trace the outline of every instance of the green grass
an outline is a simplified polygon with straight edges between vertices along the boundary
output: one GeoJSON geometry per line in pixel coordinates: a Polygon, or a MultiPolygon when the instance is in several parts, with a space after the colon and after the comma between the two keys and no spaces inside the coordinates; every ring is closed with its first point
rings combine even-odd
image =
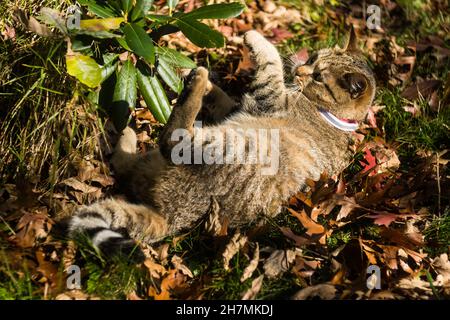
{"type": "MultiPolygon", "coordinates": [[[[96,142],[102,131],[101,119],[96,117],[96,110],[85,102],[74,83],[65,73],[64,60],[66,44],[61,40],[44,39],[23,31],[18,26],[16,40],[0,41],[0,96],[2,100],[0,132],[0,152],[3,156],[0,160],[0,183],[11,182],[18,177],[40,182],[40,186],[50,190],[58,181],[67,176],[71,161],[76,157],[92,154],[96,146],[96,142]],[[86,117],[83,112],[94,115],[94,119],[86,117]]],[[[45,0],[47,1],[18,1],[17,5],[28,12],[35,14],[41,6],[63,9],[72,1],[45,0]]],[[[0,6],[0,13],[4,24],[13,25],[12,13],[13,3],[3,2],[0,6]]]]}
{"type": "Polygon", "coordinates": [[[431,222],[430,226],[425,230],[424,234],[429,245],[425,248],[427,252],[433,256],[436,256],[442,253],[446,253],[449,254],[450,234],[450,209],[448,206],[444,213],[441,217],[437,216],[431,222]]]}

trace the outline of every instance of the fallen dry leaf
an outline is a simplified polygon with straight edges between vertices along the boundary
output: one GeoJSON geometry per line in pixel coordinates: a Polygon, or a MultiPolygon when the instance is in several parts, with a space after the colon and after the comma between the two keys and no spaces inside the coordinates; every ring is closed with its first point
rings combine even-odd
{"type": "Polygon", "coordinates": [[[84,193],[91,193],[96,192],[100,189],[99,188],[92,186],[89,185],[81,181],[74,177],[70,178],[69,178],[61,182],[61,184],[68,186],[74,189],[75,190],[80,191],[84,193]]]}
{"type": "Polygon", "coordinates": [[[18,8],[15,8],[14,11],[13,17],[17,22],[21,23],[24,28],[41,36],[47,37],[56,35],[48,28],[48,27],[44,25],[39,23],[34,17],[28,17],[25,11],[22,10],[18,8]]]}
{"type": "Polygon", "coordinates": [[[230,241],[227,245],[222,255],[223,259],[224,268],[226,271],[230,270],[229,263],[230,261],[239,251],[247,242],[247,236],[243,236],[238,232],[236,232],[230,241]]]}
{"type": "Polygon", "coordinates": [[[160,265],[153,261],[153,259],[149,258],[147,258],[144,263],[144,264],[147,268],[149,271],[151,277],[158,279],[165,275],[166,275],[167,271],[164,267],[160,265]]]}
{"type": "Polygon", "coordinates": [[[61,279],[60,279],[57,266],[49,261],[47,261],[45,253],[40,249],[36,251],[36,258],[38,262],[38,266],[37,271],[41,273],[42,274],[44,278],[39,280],[41,281],[39,282],[47,282],[49,283],[51,287],[56,287],[61,279]]]}
{"type": "Polygon", "coordinates": [[[26,248],[34,246],[37,240],[46,238],[50,231],[54,223],[48,216],[46,208],[39,208],[36,212],[30,213],[25,213],[18,222],[17,227],[18,232],[12,237],[13,241],[17,243],[20,247],[26,248]]]}
{"type": "Polygon", "coordinates": [[[156,300],[170,300],[176,295],[185,290],[187,286],[186,281],[186,276],[174,269],[168,271],[167,276],[163,278],[160,287],[160,292],[158,293],[156,289],[152,286],[150,286],[148,291],[148,295],[156,300]]]}
{"type": "Polygon", "coordinates": [[[191,271],[187,266],[183,264],[183,259],[179,257],[176,255],[174,255],[171,260],[171,261],[175,268],[185,275],[191,278],[193,278],[193,275],[191,271]]]}
{"type": "Polygon", "coordinates": [[[297,252],[293,250],[274,250],[269,257],[265,260],[263,268],[264,268],[264,273],[267,277],[271,278],[275,278],[281,275],[285,272],[288,271],[295,259],[297,252]]]}
{"type": "Polygon", "coordinates": [[[433,79],[429,80],[425,80],[418,83],[415,83],[406,88],[402,93],[402,97],[403,97],[409,100],[414,100],[419,98],[419,96],[426,98],[432,95],[433,91],[434,92],[441,86],[442,82],[441,80],[436,80],[433,79]]]}
{"type": "Polygon", "coordinates": [[[312,220],[306,213],[303,209],[300,213],[299,213],[295,211],[290,208],[288,208],[289,212],[298,219],[303,226],[307,229],[306,234],[310,235],[310,236],[319,234],[323,234],[325,232],[325,228],[321,225],[312,220]]]}
{"type": "Polygon", "coordinates": [[[294,241],[297,247],[303,246],[312,243],[312,241],[308,239],[298,235],[294,234],[292,230],[290,228],[286,227],[280,227],[280,231],[288,238],[294,241]]]}
{"type": "Polygon", "coordinates": [[[253,273],[256,269],[259,263],[259,256],[260,258],[259,249],[259,244],[257,243],[255,243],[255,247],[254,251],[253,256],[248,266],[245,268],[240,280],[242,282],[243,282],[251,277],[253,273]]]}
{"type": "Polygon", "coordinates": [[[369,148],[365,147],[363,150],[364,154],[364,160],[366,161],[359,161],[361,165],[363,168],[362,173],[368,172],[369,171],[376,167],[377,164],[375,156],[374,156],[369,148]]]}
{"type": "Polygon", "coordinates": [[[248,48],[244,46],[241,52],[242,57],[235,72],[236,76],[237,75],[242,72],[248,72],[254,68],[254,65],[251,59],[250,58],[250,52],[248,48]]]}
{"type": "Polygon", "coordinates": [[[219,204],[215,198],[216,197],[212,197],[211,200],[210,206],[206,215],[207,217],[204,227],[206,233],[211,235],[214,236],[218,236],[219,234],[222,229],[222,221],[221,223],[219,212],[220,214],[220,208],[219,204]]]}
{"type": "Polygon", "coordinates": [[[254,300],[261,289],[262,283],[263,283],[264,275],[260,275],[260,276],[252,281],[252,284],[250,289],[245,292],[242,296],[242,300],[254,300]]]}
{"type": "Polygon", "coordinates": [[[450,262],[446,253],[444,253],[437,257],[432,261],[432,264],[437,274],[436,280],[433,285],[440,286],[450,286],[450,262]]]}

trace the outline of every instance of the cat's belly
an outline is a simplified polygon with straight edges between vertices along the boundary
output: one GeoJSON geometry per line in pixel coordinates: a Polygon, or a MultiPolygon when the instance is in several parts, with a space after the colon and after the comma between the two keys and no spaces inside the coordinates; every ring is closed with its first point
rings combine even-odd
{"type": "Polygon", "coordinates": [[[199,166],[173,167],[158,183],[152,191],[159,196],[155,201],[160,209],[160,212],[168,218],[170,231],[174,233],[181,230],[193,227],[207,212],[210,207],[212,196],[216,199],[220,206],[220,215],[227,218],[231,227],[247,224],[256,220],[261,215],[274,216],[279,212],[283,203],[292,194],[298,191],[304,180],[300,177],[291,174],[288,180],[284,175],[261,175],[260,169],[253,165],[214,165],[210,166],[199,166]]]}
{"type": "Polygon", "coordinates": [[[283,204],[294,194],[304,187],[306,179],[317,180],[324,171],[331,175],[344,168],[347,162],[346,148],[337,148],[333,157],[324,157],[324,154],[313,148],[292,148],[292,144],[288,144],[286,149],[282,148],[278,166],[272,174],[262,174],[262,166],[249,164],[221,165],[217,164],[209,165],[188,165],[171,167],[164,173],[151,191],[155,197],[155,202],[162,214],[168,218],[170,232],[174,233],[184,229],[192,228],[208,211],[213,196],[219,203],[221,215],[226,217],[232,227],[250,223],[254,221],[261,215],[274,216],[279,213],[283,204]]]}

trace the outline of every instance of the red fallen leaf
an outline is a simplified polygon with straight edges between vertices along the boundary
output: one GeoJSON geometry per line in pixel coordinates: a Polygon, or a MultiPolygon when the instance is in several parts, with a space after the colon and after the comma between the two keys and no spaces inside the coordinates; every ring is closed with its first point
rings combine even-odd
{"type": "Polygon", "coordinates": [[[383,225],[387,227],[398,218],[398,215],[396,214],[384,213],[385,214],[371,215],[367,216],[367,217],[375,219],[374,222],[375,224],[379,225],[383,225]]]}
{"type": "Polygon", "coordinates": [[[273,37],[270,38],[271,42],[276,43],[282,42],[283,41],[294,37],[294,34],[289,31],[284,29],[275,28],[271,30],[273,34],[273,37]]]}
{"type": "Polygon", "coordinates": [[[365,147],[363,151],[364,151],[364,158],[365,162],[363,161],[359,161],[362,167],[363,165],[363,169],[362,173],[365,173],[371,170],[376,167],[377,164],[375,156],[372,154],[369,148],[365,147]]]}
{"type": "Polygon", "coordinates": [[[374,223],[379,225],[383,225],[387,227],[394,221],[399,219],[416,218],[420,217],[420,215],[412,213],[410,214],[394,214],[386,212],[381,213],[373,215],[369,215],[366,217],[375,219],[374,223]]]}

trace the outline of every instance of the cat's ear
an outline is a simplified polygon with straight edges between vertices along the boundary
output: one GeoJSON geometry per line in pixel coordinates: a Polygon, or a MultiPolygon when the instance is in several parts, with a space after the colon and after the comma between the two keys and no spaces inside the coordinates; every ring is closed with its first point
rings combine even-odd
{"type": "Polygon", "coordinates": [[[358,46],[358,40],[354,28],[352,24],[349,36],[346,43],[344,47],[344,51],[355,53],[359,53],[361,52],[358,46]]]}

